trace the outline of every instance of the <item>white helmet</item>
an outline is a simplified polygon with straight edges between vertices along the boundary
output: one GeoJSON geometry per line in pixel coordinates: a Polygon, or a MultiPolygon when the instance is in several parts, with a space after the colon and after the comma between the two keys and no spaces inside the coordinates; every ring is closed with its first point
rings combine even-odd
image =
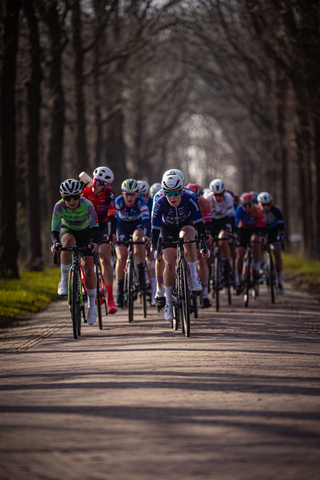
{"type": "Polygon", "coordinates": [[[67,179],[61,183],[60,186],[60,193],[62,196],[65,195],[80,195],[82,191],[82,187],[81,182],[75,179],[67,179]]]}
{"type": "Polygon", "coordinates": [[[160,183],[154,183],[150,188],[150,194],[152,198],[161,188],[162,188],[160,183]]]}
{"type": "Polygon", "coordinates": [[[184,175],[182,171],[178,169],[169,169],[171,170],[167,170],[164,174],[163,177],[164,179],[164,175],[169,174],[174,174],[178,175],[182,178],[183,182],[183,186],[186,186],[187,183],[184,175]]]}
{"type": "Polygon", "coordinates": [[[262,192],[258,194],[257,201],[263,204],[267,204],[272,202],[272,197],[270,193],[266,192],[262,192]]]}
{"type": "Polygon", "coordinates": [[[111,169],[107,167],[103,166],[99,166],[101,167],[97,167],[93,172],[93,177],[103,181],[109,185],[113,182],[114,178],[114,175],[111,169]]]}
{"type": "Polygon", "coordinates": [[[183,180],[181,176],[175,173],[172,173],[172,171],[168,171],[163,175],[161,185],[164,192],[169,192],[178,190],[182,190],[184,186],[184,184],[183,180]]]}
{"type": "Polygon", "coordinates": [[[124,180],[121,185],[121,190],[122,192],[133,193],[138,193],[139,191],[138,185],[136,180],[132,179],[126,179],[128,180],[124,180]]]}
{"type": "Polygon", "coordinates": [[[149,191],[150,187],[148,183],[147,182],[142,180],[138,180],[137,182],[139,190],[139,195],[142,194],[147,195],[149,191]]]}
{"type": "Polygon", "coordinates": [[[224,192],[226,188],[226,186],[224,182],[220,179],[216,179],[212,180],[209,186],[209,187],[213,193],[218,194],[220,194],[224,192]]]}

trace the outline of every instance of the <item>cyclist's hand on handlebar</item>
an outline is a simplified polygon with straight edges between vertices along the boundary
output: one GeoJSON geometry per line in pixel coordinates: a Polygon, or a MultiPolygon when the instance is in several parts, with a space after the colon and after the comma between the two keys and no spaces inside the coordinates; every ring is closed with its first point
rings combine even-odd
{"type": "Polygon", "coordinates": [[[151,244],[151,238],[146,236],[145,235],[142,239],[145,243],[146,247],[150,248],[151,244]]]}
{"type": "Polygon", "coordinates": [[[208,249],[205,251],[203,248],[202,250],[201,248],[200,253],[202,256],[202,257],[206,259],[210,257],[210,250],[208,249]]]}
{"type": "Polygon", "coordinates": [[[91,250],[91,252],[96,253],[100,252],[99,251],[99,247],[96,243],[90,242],[88,246],[89,250],[91,250]]]}
{"type": "Polygon", "coordinates": [[[51,252],[54,253],[59,253],[62,247],[62,245],[61,244],[57,242],[58,243],[53,244],[51,247],[51,252]]]}
{"type": "Polygon", "coordinates": [[[209,246],[211,248],[212,243],[213,239],[213,238],[211,234],[207,234],[207,235],[206,239],[209,246]]]}
{"type": "Polygon", "coordinates": [[[112,234],[108,236],[108,241],[114,244],[116,244],[117,240],[115,235],[113,234],[112,234]]]}
{"type": "Polygon", "coordinates": [[[161,249],[160,252],[155,251],[154,254],[155,261],[156,259],[159,263],[162,260],[163,252],[161,249]]]}

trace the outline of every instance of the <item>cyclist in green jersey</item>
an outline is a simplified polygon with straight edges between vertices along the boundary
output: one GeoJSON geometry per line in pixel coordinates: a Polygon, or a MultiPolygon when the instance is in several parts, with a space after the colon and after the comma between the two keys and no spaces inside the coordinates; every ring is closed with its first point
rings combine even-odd
{"type": "MultiPolygon", "coordinates": [[[[80,196],[82,189],[82,185],[78,180],[72,179],[68,179],[60,184],[60,193],[63,198],[54,205],[51,227],[51,239],[53,244],[51,248],[52,253],[60,251],[61,247],[72,247],[77,245],[79,247],[88,247],[83,256],[83,262],[89,301],[88,316],[87,320],[88,324],[93,325],[97,319],[96,296],[96,276],[94,270],[94,263],[93,254],[98,252],[99,226],[93,204],[88,200],[80,196]]],[[[72,259],[72,253],[64,250],[61,254],[61,280],[58,286],[58,295],[67,295],[68,291],[68,275],[72,259]]]]}

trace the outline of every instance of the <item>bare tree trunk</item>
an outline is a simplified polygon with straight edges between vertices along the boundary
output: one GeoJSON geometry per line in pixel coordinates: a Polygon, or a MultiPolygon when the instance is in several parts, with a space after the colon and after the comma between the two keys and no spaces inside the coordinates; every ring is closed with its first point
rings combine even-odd
{"type": "Polygon", "coordinates": [[[27,176],[26,181],[28,229],[28,261],[27,265],[30,270],[43,270],[43,261],[41,249],[40,216],[39,173],[39,158],[38,154],[39,142],[41,91],[42,71],[40,65],[40,50],[38,28],[38,21],[35,14],[32,0],[24,0],[24,8],[29,28],[30,73],[30,76],[26,83],[27,93],[27,137],[26,141],[27,151],[27,176]]]}
{"type": "Polygon", "coordinates": [[[87,170],[89,166],[88,161],[86,136],[85,121],[85,114],[84,95],[83,90],[84,86],[83,71],[83,63],[84,53],[81,40],[81,23],[80,0],[74,0],[72,8],[73,43],[74,54],[75,56],[74,71],[74,75],[76,98],[76,119],[74,133],[74,165],[75,175],[79,172],[87,170]]]}
{"type": "Polygon", "coordinates": [[[15,94],[16,72],[16,62],[18,47],[18,28],[19,12],[21,5],[21,0],[3,0],[1,7],[2,11],[1,36],[0,105],[0,162],[1,172],[0,195],[0,278],[12,277],[19,278],[17,262],[19,245],[17,240],[16,221],[16,170],[15,166],[16,156],[16,121],[15,94]]]}
{"type": "Polygon", "coordinates": [[[47,183],[48,189],[47,193],[48,209],[48,215],[51,219],[53,205],[60,199],[59,186],[62,180],[61,175],[61,170],[63,151],[64,128],[65,122],[65,106],[64,95],[62,85],[61,61],[63,46],[61,40],[61,28],[57,8],[57,2],[50,3],[45,19],[49,28],[50,44],[49,83],[49,119],[50,129],[48,147],[46,154],[47,176],[47,183]]]}

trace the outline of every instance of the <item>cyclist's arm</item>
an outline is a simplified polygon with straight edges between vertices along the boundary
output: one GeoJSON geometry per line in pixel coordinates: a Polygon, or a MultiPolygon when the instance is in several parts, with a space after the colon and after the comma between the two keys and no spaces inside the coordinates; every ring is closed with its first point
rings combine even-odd
{"type": "Polygon", "coordinates": [[[108,222],[107,220],[108,229],[108,233],[109,237],[116,234],[117,220],[118,219],[114,216],[108,216],[108,222]]]}
{"type": "Polygon", "coordinates": [[[151,232],[151,241],[154,251],[158,250],[157,249],[157,245],[160,233],[160,229],[152,229],[151,232]]]}

